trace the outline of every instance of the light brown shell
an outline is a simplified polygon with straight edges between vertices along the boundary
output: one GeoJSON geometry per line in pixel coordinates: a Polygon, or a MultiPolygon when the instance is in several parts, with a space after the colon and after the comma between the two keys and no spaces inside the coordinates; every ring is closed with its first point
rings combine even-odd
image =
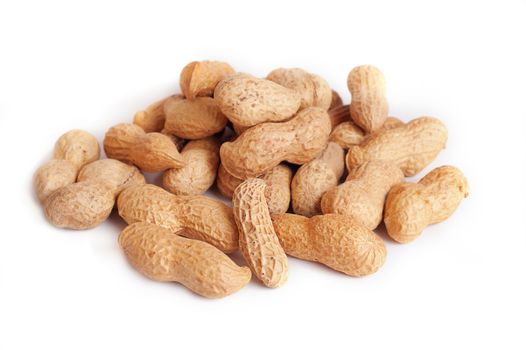
{"type": "Polygon", "coordinates": [[[349,170],[368,161],[375,160],[392,161],[402,170],[405,176],[413,176],[419,172],[432,161],[445,146],[447,139],[447,130],[444,124],[440,120],[430,117],[420,117],[402,126],[371,135],[360,145],[350,147],[349,151],[346,158],[347,166],[349,170]]]}
{"type": "Polygon", "coordinates": [[[228,256],[208,243],[184,238],[173,234],[170,230],[150,223],[135,223],[125,228],[118,237],[119,244],[132,266],[149,278],[158,281],[178,282],[194,292],[208,298],[221,298],[236,292],[248,284],[251,278],[250,268],[237,266],[228,256]]]}
{"type": "Polygon", "coordinates": [[[343,102],[341,97],[339,94],[339,93],[334,90],[332,90],[331,97],[331,103],[329,107],[329,111],[332,109],[339,107],[343,105],[343,102]]]}
{"type": "Polygon", "coordinates": [[[379,69],[373,66],[367,65],[355,67],[349,74],[347,81],[348,87],[352,97],[350,108],[351,119],[360,127],[367,132],[373,132],[379,129],[385,121],[388,115],[388,104],[385,95],[385,80],[383,75],[379,69]]]}
{"type": "Polygon", "coordinates": [[[326,192],[321,201],[321,208],[324,214],[331,213],[335,213],[345,215],[350,217],[356,222],[372,230],[376,228],[381,222],[385,199],[386,195],[393,186],[403,181],[404,177],[403,172],[392,162],[372,161],[363,164],[352,171],[347,178],[346,182],[326,192]]]}
{"type": "Polygon", "coordinates": [[[77,180],[78,182],[87,181],[95,181],[104,183],[107,188],[110,189],[115,197],[121,192],[128,187],[145,183],[145,179],[143,175],[136,166],[129,165],[114,159],[101,159],[93,162],[83,167],[79,173],[77,180]]]}
{"type": "Polygon", "coordinates": [[[267,79],[287,88],[294,90],[301,96],[301,101],[300,110],[309,107],[319,107],[325,110],[329,109],[332,99],[332,91],[328,83],[321,77],[310,73],[300,68],[278,68],[269,73],[266,79],[267,79]]]}
{"type": "MultiPolygon", "coordinates": [[[[283,164],[278,165],[259,177],[265,181],[267,186],[265,190],[265,196],[270,214],[286,213],[289,207],[291,194],[290,191],[290,186],[292,178],[292,171],[287,165],[283,164]]],[[[244,180],[235,177],[228,173],[220,163],[216,184],[218,189],[222,195],[230,199],[231,199],[235,190],[244,180]]]]}
{"type": "Polygon", "coordinates": [[[352,276],[364,276],[374,273],[383,265],[386,255],[386,249],[384,243],[374,232],[355,222],[347,216],[336,214],[319,215],[309,218],[294,214],[271,215],[274,227],[282,246],[287,254],[301,259],[319,262],[333,269],[352,276]]]}
{"type": "Polygon", "coordinates": [[[92,135],[82,130],[71,130],[60,137],[55,144],[53,159],[61,159],[69,161],[75,165],[79,169],[84,165],[96,160],[100,158],[100,148],[97,139],[92,135]]]}
{"type": "Polygon", "coordinates": [[[184,99],[184,95],[177,94],[165,98],[161,100],[157,101],[150,105],[144,110],[136,113],[133,120],[133,123],[141,127],[146,133],[153,132],[161,132],[164,127],[165,121],[164,104],[168,101],[175,101],[179,100],[184,99]]]}
{"type": "Polygon", "coordinates": [[[126,162],[130,162],[147,172],[157,172],[172,168],[182,168],[185,164],[177,148],[169,136],[159,133],[145,133],[139,126],[132,124],[119,124],[109,129],[105,136],[104,143],[104,147],[107,157],[126,162]]]}
{"type": "Polygon", "coordinates": [[[230,75],[234,74],[235,70],[227,63],[218,61],[195,61],[186,65],[181,72],[180,77],[180,86],[183,93],[187,99],[191,100],[197,97],[208,96],[213,96],[214,90],[217,84],[223,79],[230,75]]]}
{"type": "Polygon", "coordinates": [[[54,225],[58,227],[81,230],[95,227],[107,219],[111,212],[114,205],[114,197],[112,191],[99,182],[86,181],[70,184],[58,189],[49,195],[43,203],[45,214],[49,221],[54,225]]]}
{"type": "Polygon", "coordinates": [[[246,180],[240,185],[236,189],[232,200],[234,216],[239,232],[239,246],[242,253],[249,266],[257,277],[266,287],[275,288],[284,284],[288,277],[288,264],[287,257],[281,246],[274,230],[265,197],[265,191],[266,185],[264,180],[253,178],[246,180]]]}
{"type": "Polygon", "coordinates": [[[427,225],[438,223],[443,221],[450,217],[459,205],[462,199],[468,196],[469,188],[467,180],[460,170],[452,166],[442,166],[433,170],[425,176],[416,184],[404,183],[393,187],[387,196],[384,219],[389,236],[399,243],[406,243],[416,239],[427,225]]]}
{"type": "Polygon", "coordinates": [[[360,145],[366,137],[362,129],[359,128],[355,123],[351,121],[347,121],[341,123],[334,128],[330,135],[329,140],[336,143],[344,149],[348,149],[354,145],[360,145]]]}
{"type": "Polygon", "coordinates": [[[128,188],[119,195],[117,204],[120,216],[129,224],[137,222],[147,222],[168,228],[173,232],[192,238],[208,242],[224,252],[232,252],[238,249],[238,233],[231,208],[221,202],[205,196],[176,196],[157,186],[147,184],[128,188]]]}
{"type": "Polygon", "coordinates": [[[221,161],[226,170],[235,177],[245,179],[251,177],[256,177],[268,171],[284,160],[296,164],[303,164],[317,157],[325,148],[331,130],[329,117],[326,111],[316,107],[310,107],[301,111],[290,121],[282,123],[266,123],[255,126],[249,129],[233,141],[223,143],[220,150],[221,161]]]}
{"type": "Polygon", "coordinates": [[[214,97],[218,102],[221,110],[231,122],[244,126],[251,126],[267,122],[274,122],[283,121],[291,118],[298,110],[300,106],[301,100],[300,96],[293,90],[284,87],[271,81],[263,79],[259,79],[246,74],[236,74],[221,81],[217,86],[214,93],[214,97]]]}
{"type": "Polygon", "coordinates": [[[294,213],[308,217],[322,213],[320,208],[321,199],[324,193],[338,185],[339,180],[343,174],[344,168],[344,153],[342,148],[335,143],[329,142],[323,153],[317,158],[301,166],[296,173],[291,183],[292,205],[294,213]]]}
{"type": "Polygon", "coordinates": [[[351,121],[350,120],[350,114],[349,105],[341,105],[334,108],[329,109],[328,113],[331,121],[331,126],[333,131],[334,131],[336,127],[342,123],[351,121]]]}
{"type": "Polygon", "coordinates": [[[165,172],[163,176],[163,187],[170,192],[179,195],[198,195],[207,191],[213,184],[216,177],[219,160],[219,150],[220,144],[218,140],[213,137],[200,140],[195,140],[188,142],[181,154],[186,164],[182,169],[170,169],[165,172]]]}
{"type": "Polygon", "coordinates": [[[41,202],[45,200],[50,194],[60,188],[73,183],[76,181],[78,171],[77,166],[69,161],[61,159],[55,159],[46,163],[37,169],[34,176],[33,182],[36,194],[41,202]]]}
{"type": "Polygon", "coordinates": [[[215,99],[208,97],[200,97],[192,100],[173,100],[167,101],[164,105],[164,110],[166,117],[164,131],[185,139],[193,140],[205,138],[213,135],[223,130],[227,123],[227,119],[220,110],[215,99]]]}

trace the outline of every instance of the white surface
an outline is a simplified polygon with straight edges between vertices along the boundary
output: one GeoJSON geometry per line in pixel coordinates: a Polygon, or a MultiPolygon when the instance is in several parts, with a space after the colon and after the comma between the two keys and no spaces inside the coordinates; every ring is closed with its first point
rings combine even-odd
{"type": "Polygon", "coordinates": [[[245,2],[229,6],[222,1],[122,3],[86,2],[82,5],[67,1],[7,1],[0,4],[0,155],[2,174],[0,244],[0,349],[79,349],[254,348],[375,348],[432,349],[461,348],[524,349],[526,252],[525,218],[526,140],[525,62],[526,4],[522,1],[479,2],[439,1],[432,3],[391,1],[354,3],[322,1],[297,5],[283,1],[245,2]],[[178,73],[188,61],[204,59],[228,60],[236,69],[262,76],[278,66],[300,66],[325,77],[347,102],[346,75],[353,66],[368,63],[381,67],[387,79],[391,114],[406,120],[422,115],[438,116],[449,126],[448,146],[425,172],[442,163],[459,166],[470,180],[471,194],[449,221],[428,228],[418,241],[403,246],[387,241],[388,257],[382,270],[367,278],[350,278],[313,263],[290,259],[290,279],[284,287],[271,291],[254,282],[238,293],[222,300],[208,301],[175,284],[151,282],[130,268],[117,246],[116,238],[123,225],[117,216],[94,230],[78,232],[56,229],[47,223],[32,193],[31,180],[34,170],[49,158],[55,138],[71,128],[83,128],[102,138],[108,126],[132,119],[133,113],[153,101],[178,90],[178,73]]]}

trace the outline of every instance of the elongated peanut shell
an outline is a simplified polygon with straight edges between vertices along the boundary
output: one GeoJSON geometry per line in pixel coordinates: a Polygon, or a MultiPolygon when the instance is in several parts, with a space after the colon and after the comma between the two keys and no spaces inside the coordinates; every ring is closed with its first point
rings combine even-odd
{"type": "Polygon", "coordinates": [[[187,99],[191,100],[200,96],[213,96],[214,90],[217,84],[226,77],[235,73],[234,69],[228,63],[217,61],[194,61],[185,66],[181,72],[180,77],[180,86],[183,93],[187,99]]]}
{"type": "Polygon", "coordinates": [[[36,194],[41,202],[45,200],[50,194],[60,188],[73,183],[76,181],[78,169],[76,165],[69,161],[61,159],[54,159],[41,166],[35,173],[33,181],[36,194]]]}
{"type": "Polygon", "coordinates": [[[147,107],[145,110],[137,112],[134,117],[133,122],[136,125],[140,126],[146,133],[155,132],[160,132],[163,130],[165,122],[164,104],[168,101],[175,101],[179,100],[184,99],[184,96],[179,94],[167,97],[161,100],[155,102],[147,107]]]}
{"type": "Polygon", "coordinates": [[[224,252],[232,252],[238,249],[238,233],[231,208],[221,202],[205,196],[176,196],[156,186],[147,184],[128,188],[119,195],[118,202],[119,215],[129,224],[137,222],[149,222],[167,228],[173,232],[182,234],[190,238],[206,241],[224,252]]]}
{"type": "Polygon", "coordinates": [[[81,230],[95,227],[104,221],[110,214],[114,205],[114,197],[112,191],[99,182],[86,181],[70,184],[55,191],[48,196],[43,203],[45,214],[49,221],[54,225],[58,227],[81,230]]]}
{"type": "Polygon", "coordinates": [[[433,170],[425,176],[416,184],[404,183],[393,187],[387,196],[384,220],[389,236],[399,243],[407,243],[417,238],[426,226],[444,221],[451,216],[459,205],[462,199],[468,196],[469,188],[467,180],[460,170],[451,166],[442,166],[433,170]]]}
{"type": "Polygon", "coordinates": [[[219,150],[220,144],[218,140],[212,137],[204,139],[191,141],[186,145],[181,154],[186,164],[183,168],[177,169],[170,169],[165,172],[163,176],[163,187],[170,192],[179,195],[198,195],[203,193],[209,189],[213,184],[216,177],[219,160],[219,150]]]}
{"type": "Polygon", "coordinates": [[[356,67],[350,72],[347,81],[348,87],[352,97],[350,108],[351,119],[360,127],[367,132],[373,132],[379,129],[385,121],[388,115],[388,104],[385,95],[385,80],[383,75],[380,70],[373,66],[367,65],[356,67]]]}
{"type": "Polygon", "coordinates": [[[92,135],[82,130],[72,130],[60,136],[55,145],[53,158],[66,160],[74,164],[79,169],[84,165],[96,160],[100,158],[100,148],[97,139],[92,135]]]}
{"type": "Polygon", "coordinates": [[[149,278],[158,281],[178,282],[194,292],[208,298],[220,298],[231,294],[243,288],[251,279],[250,268],[237,266],[228,256],[208,243],[185,238],[175,235],[168,229],[149,223],[135,223],[125,228],[119,236],[119,244],[130,263],[139,271],[149,278]]]}
{"type": "Polygon", "coordinates": [[[309,218],[294,214],[278,214],[272,216],[274,227],[282,246],[287,254],[301,259],[319,262],[333,269],[352,276],[364,276],[374,273],[383,265],[386,255],[386,249],[384,243],[375,233],[345,216],[337,214],[330,214],[320,215],[309,218]]]}
{"type": "Polygon", "coordinates": [[[310,217],[321,213],[321,199],[324,193],[338,185],[339,180],[343,174],[344,168],[344,153],[342,148],[335,143],[329,142],[323,153],[317,158],[301,166],[296,173],[292,181],[291,187],[292,199],[292,206],[294,213],[305,216],[310,217]]]}
{"type": "Polygon", "coordinates": [[[164,128],[165,132],[175,135],[184,139],[194,140],[209,137],[223,130],[227,123],[227,119],[223,114],[218,106],[217,101],[209,97],[201,97],[191,100],[173,100],[167,101],[164,105],[164,112],[166,116],[166,120],[164,128]]]}
{"type": "Polygon", "coordinates": [[[395,163],[403,172],[405,176],[413,176],[419,172],[432,161],[445,146],[447,139],[447,130],[444,124],[440,120],[430,117],[420,117],[402,126],[371,135],[361,144],[350,148],[346,158],[347,166],[349,170],[367,161],[376,160],[390,161],[395,163]]]}
{"type": "Polygon", "coordinates": [[[268,171],[284,160],[296,164],[303,164],[317,157],[325,148],[331,130],[329,117],[326,111],[316,107],[311,107],[302,110],[290,121],[282,123],[266,123],[255,126],[247,130],[232,142],[224,142],[220,150],[220,155],[223,166],[233,176],[244,179],[251,177],[256,177],[268,171]]]}
{"type": "Polygon", "coordinates": [[[221,81],[217,86],[214,93],[214,97],[218,102],[221,110],[231,122],[244,126],[253,126],[261,123],[283,121],[292,117],[298,110],[300,106],[301,100],[300,96],[294,91],[268,80],[256,78],[246,74],[236,74],[221,81]]]}
{"type": "Polygon", "coordinates": [[[239,247],[245,259],[257,278],[261,280],[264,285],[271,288],[275,288],[284,284],[288,277],[288,263],[286,255],[281,246],[274,230],[270,215],[268,209],[264,193],[266,185],[264,180],[254,178],[246,180],[240,185],[236,189],[232,200],[234,216],[239,232],[239,247]]]}
{"type": "Polygon", "coordinates": [[[381,222],[385,199],[386,195],[393,186],[403,181],[404,176],[400,169],[393,163],[389,162],[376,161],[372,161],[363,164],[352,171],[347,178],[346,182],[338,186],[331,189],[324,194],[321,203],[321,208],[324,214],[331,213],[335,213],[345,215],[350,217],[356,222],[372,230],[376,228],[381,222]]]}

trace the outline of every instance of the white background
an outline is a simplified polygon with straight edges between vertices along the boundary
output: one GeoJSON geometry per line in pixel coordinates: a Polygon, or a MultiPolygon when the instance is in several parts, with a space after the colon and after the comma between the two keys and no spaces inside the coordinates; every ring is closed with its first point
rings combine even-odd
{"type": "Polygon", "coordinates": [[[127,349],[248,348],[252,349],[295,348],[381,348],[424,349],[471,348],[525,349],[526,277],[525,183],[526,177],[526,1],[435,1],[292,2],[280,1],[241,2],[228,5],[225,1],[145,2],[140,5],[130,2],[16,1],[0,3],[0,131],[1,190],[0,202],[0,349],[127,349]],[[131,120],[133,113],[158,99],[177,91],[179,70],[189,61],[206,59],[228,60],[237,70],[264,76],[274,68],[299,66],[321,75],[349,101],[345,78],[352,67],[362,64],[376,64],[386,75],[391,114],[407,121],[423,114],[439,117],[447,124],[450,137],[446,148],[424,173],[436,166],[450,163],[462,169],[470,181],[471,193],[450,220],[426,229],[420,239],[403,246],[387,240],[388,258],[377,274],[364,278],[351,278],[314,263],[290,259],[289,283],[273,291],[254,282],[236,294],[220,300],[205,300],[175,283],[154,283],[132,269],[118,249],[116,238],[123,225],[117,216],[93,230],[79,232],[57,229],[47,223],[31,189],[33,171],[50,158],[55,138],[71,128],[83,128],[101,139],[110,125],[131,120]]]}

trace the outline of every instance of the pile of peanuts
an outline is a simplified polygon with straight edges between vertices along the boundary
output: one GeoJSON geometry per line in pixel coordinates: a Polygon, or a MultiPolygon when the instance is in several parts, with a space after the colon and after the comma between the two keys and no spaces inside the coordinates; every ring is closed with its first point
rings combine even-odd
{"type": "Polygon", "coordinates": [[[428,173],[417,183],[406,182],[403,178],[416,175],[434,160],[447,142],[447,129],[439,119],[422,116],[407,122],[389,116],[383,74],[373,66],[358,66],[350,71],[347,82],[352,98],[350,105],[344,105],[340,97],[322,77],[298,68],[278,68],[263,79],[235,71],[228,63],[214,61],[199,61],[185,65],[180,76],[181,92],[154,103],[135,115],[132,122],[112,126],[106,133],[103,144],[107,159],[100,159],[100,148],[96,138],[83,130],[71,130],[56,141],[53,159],[36,170],[34,185],[48,220],[57,227],[79,230],[93,228],[108,218],[114,207],[128,225],[119,235],[118,242],[131,265],[152,280],[178,282],[200,295],[210,298],[224,297],[241,289],[255,276],[264,286],[275,288],[284,284],[288,277],[288,255],[301,259],[315,261],[350,276],[364,276],[374,273],[384,264],[386,253],[384,242],[374,231],[383,221],[389,237],[402,244],[417,239],[427,225],[441,222],[450,217],[468,192],[468,183],[461,171],[452,166],[441,166],[428,173]],[[163,172],[162,187],[147,183],[142,172],[163,172]],[[220,194],[232,200],[232,206],[204,195],[215,184],[220,194]],[[227,255],[240,249],[248,266],[241,267],[227,255]]]}

